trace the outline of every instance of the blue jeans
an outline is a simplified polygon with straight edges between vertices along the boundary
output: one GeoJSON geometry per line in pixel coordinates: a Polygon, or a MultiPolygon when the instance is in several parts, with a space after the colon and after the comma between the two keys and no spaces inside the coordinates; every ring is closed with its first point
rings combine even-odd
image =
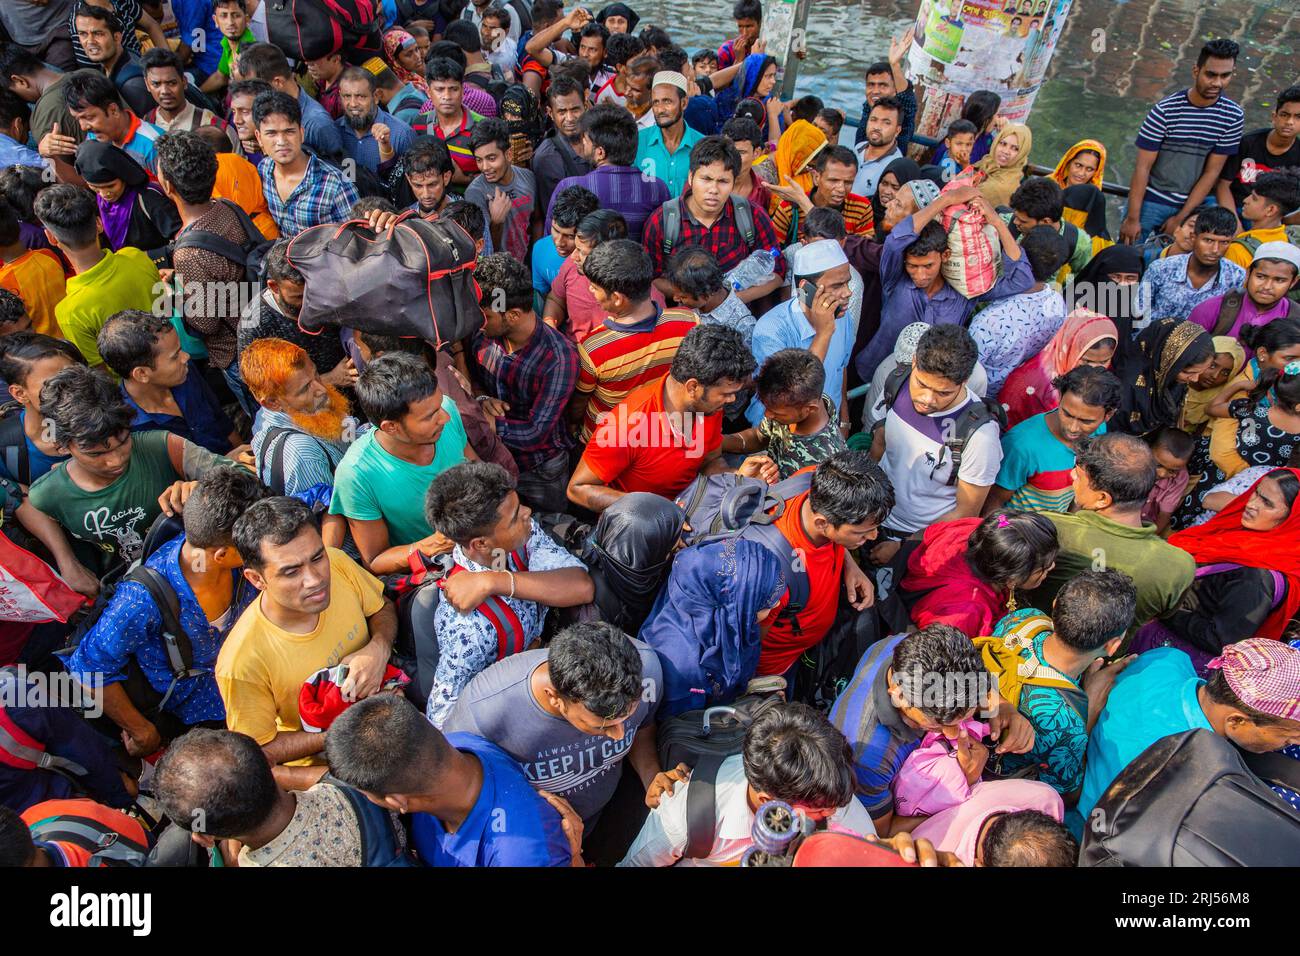
{"type": "MultiPolygon", "coordinates": [[[[1182,205],[1171,205],[1152,198],[1148,196],[1143,202],[1140,214],[1140,220],[1141,232],[1136,243],[1141,244],[1170,217],[1180,211],[1182,205]]],[[[1126,206],[1125,218],[1129,212],[1126,206]]]]}

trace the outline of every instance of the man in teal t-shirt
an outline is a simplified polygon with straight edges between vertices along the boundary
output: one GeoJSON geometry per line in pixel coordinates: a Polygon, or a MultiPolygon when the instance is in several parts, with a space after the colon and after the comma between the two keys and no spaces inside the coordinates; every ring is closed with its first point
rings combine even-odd
{"type": "Polygon", "coordinates": [[[469,443],[455,403],[440,391],[432,369],[420,358],[409,353],[391,352],[370,363],[357,381],[356,392],[363,411],[375,427],[354,441],[337,468],[330,513],[344,516],[366,566],[377,575],[407,571],[411,554],[417,550],[431,556],[451,549],[451,542],[433,533],[423,513],[428,486],[436,476],[459,462],[477,458],[469,443]]]}

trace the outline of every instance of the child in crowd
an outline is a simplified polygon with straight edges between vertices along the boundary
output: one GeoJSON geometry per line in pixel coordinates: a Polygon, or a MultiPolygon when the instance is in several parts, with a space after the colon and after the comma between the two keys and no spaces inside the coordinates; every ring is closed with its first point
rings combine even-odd
{"type": "Polygon", "coordinates": [[[1152,433],[1148,438],[1156,465],[1156,481],[1143,507],[1141,515],[1143,522],[1154,524],[1161,536],[1168,537],[1173,513],[1178,507],[1187,489],[1189,482],[1188,464],[1195,450],[1196,440],[1185,431],[1171,426],[1164,426],[1152,433]]]}

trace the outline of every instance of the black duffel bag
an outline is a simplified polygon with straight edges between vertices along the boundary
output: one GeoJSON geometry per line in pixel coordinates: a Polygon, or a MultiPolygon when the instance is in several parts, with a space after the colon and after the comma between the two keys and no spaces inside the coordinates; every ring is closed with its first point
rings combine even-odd
{"type": "Polygon", "coordinates": [[[313,60],[335,53],[341,53],[346,61],[358,65],[371,57],[383,54],[382,26],[384,17],[380,0],[267,0],[267,27],[269,40],[292,59],[313,60]]]}
{"type": "MultiPolygon", "coordinates": [[[[1208,730],[1200,729],[1167,736],[1152,744],[1120,773],[1088,814],[1080,862],[1081,866],[1296,866],[1300,861],[1300,817],[1248,765],[1248,761],[1228,740],[1208,730]]],[[[1273,782],[1296,787],[1295,779],[1269,779],[1273,782]]],[[[1281,757],[1288,764],[1300,767],[1296,761],[1281,757]]],[[[1293,776],[1295,769],[1282,765],[1293,776]]]]}
{"type": "Polygon", "coordinates": [[[286,252],[289,263],[305,277],[305,292],[298,320],[303,331],[314,334],[326,327],[344,326],[375,334],[422,338],[437,347],[464,339],[480,329],[484,320],[473,275],[476,262],[476,244],[460,226],[448,220],[426,221],[408,211],[387,231],[376,233],[362,219],[307,228],[291,240],[286,252]]]}

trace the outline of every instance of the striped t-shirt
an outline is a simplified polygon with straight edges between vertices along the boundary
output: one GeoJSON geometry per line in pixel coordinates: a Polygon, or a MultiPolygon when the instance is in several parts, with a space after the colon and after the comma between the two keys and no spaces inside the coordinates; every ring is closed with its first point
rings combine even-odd
{"type": "Polygon", "coordinates": [[[585,443],[594,431],[599,417],[610,411],[636,388],[667,373],[682,339],[700,321],[693,311],[682,309],[661,309],[656,305],[654,314],[634,324],[618,324],[606,318],[602,326],[589,334],[578,346],[580,368],[576,391],[590,396],[580,438],[585,443]]]}
{"type": "MultiPolygon", "coordinates": [[[[1066,512],[1073,498],[1072,471],[1075,465],[1075,451],[1059,440],[1047,426],[1047,412],[1030,417],[1010,429],[1002,439],[1003,459],[995,482],[997,486],[1014,492],[1006,507],[1023,510],[1066,512]]],[[[1104,432],[1104,423],[1098,433],[1104,432]]]]}
{"type": "MultiPolygon", "coordinates": [[[[781,244],[785,246],[797,242],[807,242],[807,214],[797,213],[792,203],[785,201],[780,201],[772,213],[771,219],[781,244]],[[797,220],[792,231],[792,220],[797,220]]],[[[847,236],[861,236],[872,235],[874,228],[874,215],[870,200],[857,194],[848,193],[843,206],[839,210],[843,215],[847,236]]]]}
{"type": "Polygon", "coordinates": [[[1151,169],[1146,198],[1181,207],[1203,172],[1207,156],[1212,153],[1233,156],[1238,150],[1244,128],[1244,112],[1237,103],[1222,95],[1207,107],[1196,107],[1189,101],[1186,89],[1160,100],[1147,114],[1137,134],[1137,148],[1160,153],[1151,169]]]}
{"type": "Polygon", "coordinates": [[[830,711],[829,720],[848,739],[853,752],[856,796],[874,820],[894,810],[894,803],[891,785],[906,759],[921,743],[924,732],[907,724],[891,701],[887,680],[895,649],[905,635],[897,635],[874,644],[862,658],[850,680],[830,711]]]}

